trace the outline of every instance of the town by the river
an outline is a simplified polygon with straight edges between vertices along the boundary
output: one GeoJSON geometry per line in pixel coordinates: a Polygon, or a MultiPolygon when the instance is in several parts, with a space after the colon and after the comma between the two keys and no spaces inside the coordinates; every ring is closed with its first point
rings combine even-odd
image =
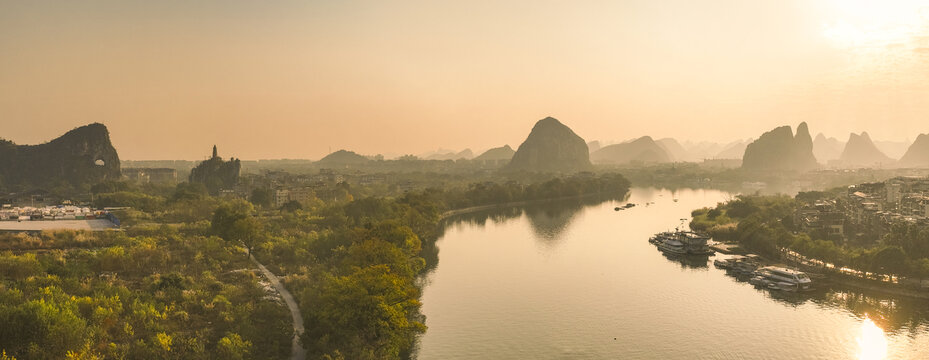
{"type": "Polygon", "coordinates": [[[423,310],[428,328],[419,345],[418,359],[727,359],[928,359],[929,351],[929,301],[894,297],[819,282],[813,292],[796,294],[758,289],[712,266],[713,257],[667,258],[646,240],[655,233],[686,225],[691,211],[733,198],[735,194],[713,190],[670,190],[634,187],[624,201],[574,200],[466,214],[450,219],[438,242],[438,266],[424,277],[423,310]],[[639,205],[623,211],[613,210],[628,201],[639,205]]]}

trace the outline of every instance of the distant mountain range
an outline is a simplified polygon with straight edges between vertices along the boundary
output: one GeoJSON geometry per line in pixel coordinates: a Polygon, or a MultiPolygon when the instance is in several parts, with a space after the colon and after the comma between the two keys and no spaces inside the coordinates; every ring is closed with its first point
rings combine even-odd
{"type": "Polygon", "coordinates": [[[900,159],[906,152],[913,143],[909,140],[905,141],[886,141],[874,140],[873,143],[880,151],[888,156],[893,159],[900,159]]]}
{"type": "Polygon", "coordinates": [[[839,163],[844,167],[885,167],[892,164],[894,160],[884,154],[875,146],[867,132],[862,132],[860,135],[851,133],[843,151],[839,158],[839,163]]]}
{"type": "Polygon", "coordinates": [[[475,161],[494,161],[511,160],[515,153],[515,151],[508,145],[503,145],[505,146],[490,149],[478,156],[473,159],[475,161]]]}
{"type": "Polygon", "coordinates": [[[846,144],[833,137],[827,138],[820,132],[813,141],[813,149],[814,155],[819,163],[823,164],[827,164],[831,161],[838,160],[842,154],[846,144]]]}
{"type": "Polygon", "coordinates": [[[660,147],[664,150],[671,162],[672,161],[691,161],[692,158],[686,149],[676,140],[672,138],[663,138],[654,142],[660,147]]]}
{"type": "Polygon", "coordinates": [[[449,160],[470,159],[474,157],[474,155],[471,149],[465,149],[459,152],[447,151],[449,152],[435,153],[422,157],[423,159],[428,160],[449,160]]]}
{"type": "Polygon", "coordinates": [[[662,163],[671,162],[672,158],[668,151],[648,136],[644,136],[635,140],[628,142],[606,146],[601,148],[590,155],[591,162],[598,164],[618,164],[641,163],[662,163]]]}

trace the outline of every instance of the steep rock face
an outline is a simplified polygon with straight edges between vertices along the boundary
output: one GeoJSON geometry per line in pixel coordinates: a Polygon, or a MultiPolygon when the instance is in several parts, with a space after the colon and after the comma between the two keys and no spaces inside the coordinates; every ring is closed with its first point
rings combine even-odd
{"type": "Polygon", "coordinates": [[[511,160],[515,152],[509,145],[503,145],[505,146],[490,149],[486,151],[477,157],[472,160],[476,161],[494,161],[511,160]]]}
{"type": "Polygon", "coordinates": [[[929,134],[920,134],[899,161],[899,165],[904,167],[921,168],[929,167],[929,134]]]}
{"type": "Polygon", "coordinates": [[[232,189],[238,182],[241,166],[239,159],[232,158],[228,161],[224,161],[218,154],[217,149],[214,145],[212,157],[207,160],[202,162],[192,169],[188,179],[192,183],[203,183],[212,195],[218,194],[221,189],[232,189]]]}
{"type": "Polygon", "coordinates": [[[793,135],[789,126],[779,127],[765,133],[755,141],[747,146],[743,158],[743,169],[755,171],[807,171],[819,167],[812,151],[812,139],[809,133],[806,123],[802,123],[798,126],[796,136],[793,135]]]}
{"type": "Polygon", "coordinates": [[[842,149],[846,146],[841,142],[834,138],[827,138],[821,133],[819,133],[813,142],[813,149],[814,155],[818,162],[825,164],[833,160],[838,160],[842,153],[842,149]]]}
{"type": "Polygon", "coordinates": [[[839,159],[844,166],[864,166],[887,165],[894,161],[880,151],[874,144],[866,132],[862,132],[861,135],[851,133],[848,141],[839,159]]]}
{"type": "Polygon", "coordinates": [[[602,147],[600,141],[594,140],[596,141],[591,141],[587,143],[589,153],[592,153],[598,150],[602,147]]]}
{"type": "Polygon", "coordinates": [[[563,172],[573,172],[587,170],[591,168],[588,148],[586,142],[569,128],[554,118],[548,117],[537,122],[527,138],[519,147],[505,170],[510,171],[563,172]]]}
{"type": "Polygon", "coordinates": [[[88,185],[107,180],[117,180],[120,176],[120,161],[117,153],[110,141],[108,130],[103,124],[94,123],[74,129],[47,143],[38,145],[17,145],[8,141],[0,140],[0,185],[11,187],[35,188],[65,183],[74,186],[88,185]]]}
{"type": "Polygon", "coordinates": [[[663,163],[672,161],[671,156],[650,137],[644,136],[633,141],[604,147],[591,155],[591,161],[600,164],[624,164],[636,162],[641,163],[663,163]]]}

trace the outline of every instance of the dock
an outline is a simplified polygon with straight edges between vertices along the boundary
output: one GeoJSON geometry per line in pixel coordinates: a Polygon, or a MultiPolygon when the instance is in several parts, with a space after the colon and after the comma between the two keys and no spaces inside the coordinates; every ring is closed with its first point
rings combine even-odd
{"type": "Polygon", "coordinates": [[[744,250],[736,244],[729,244],[717,243],[709,246],[710,248],[718,252],[725,254],[745,254],[744,250]]]}

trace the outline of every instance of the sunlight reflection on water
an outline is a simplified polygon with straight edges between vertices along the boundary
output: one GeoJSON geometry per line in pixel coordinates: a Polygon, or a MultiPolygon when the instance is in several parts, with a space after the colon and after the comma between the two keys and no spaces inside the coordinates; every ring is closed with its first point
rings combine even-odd
{"type": "Polygon", "coordinates": [[[856,339],[859,347],[858,360],[881,360],[887,358],[888,342],[884,331],[873,322],[870,318],[866,317],[860,328],[860,334],[856,339]]]}

